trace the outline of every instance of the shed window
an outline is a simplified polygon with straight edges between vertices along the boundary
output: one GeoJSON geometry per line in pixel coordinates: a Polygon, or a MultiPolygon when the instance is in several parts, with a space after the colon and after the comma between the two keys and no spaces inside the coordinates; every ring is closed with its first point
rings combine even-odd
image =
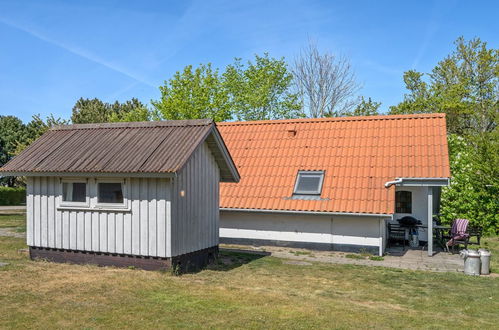
{"type": "Polygon", "coordinates": [[[324,176],[324,171],[299,171],[297,177],[294,189],[294,194],[305,195],[320,195],[321,193],[324,176]]]}
{"type": "Polygon", "coordinates": [[[65,202],[86,202],[87,192],[86,183],[82,182],[63,182],[63,186],[62,189],[63,191],[62,196],[62,200],[65,202]]]}
{"type": "Polygon", "coordinates": [[[124,203],[122,183],[118,182],[98,182],[98,203],[117,204],[122,204],[124,203]]]}
{"type": "Polygon", "coordinates": [[[412,192],[408,191],[397,191],[395,196],[396,212],[397,213],[412,213],[412,192]]]}

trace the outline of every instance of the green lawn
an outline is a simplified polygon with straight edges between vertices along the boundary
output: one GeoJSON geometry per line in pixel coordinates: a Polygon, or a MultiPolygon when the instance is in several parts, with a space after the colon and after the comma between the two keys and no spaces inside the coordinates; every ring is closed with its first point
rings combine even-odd
{"type": "Polygon", "coordinates": [[[10,213],[6,214],[0,214],[0,228],[15,228],[14,230],[18,232],[25,232],[26,230],[26,226],[25,215],[23,214],[15,214],[10,213]]]}
{"type": "MultiPolygon", "coordinates": [[[[237,253],[223,253],[217,264],[202,272],[175,277],[167,273],[106,267],[82,266],[29,261],[27,255],[17,250],[26,247],[22,238],[0,237],[0,261],[11,263],[0,269],[0,328],[140,328],[202,327],[221,328],[389,328],[496,328],[499,323],[499,278],[470,277],[455,273],[436,273],[361,266],[323,264],[291,265],[280,259],[237,253]]],[[[22,223],[22,216],[16,219],[0,217],[0,226],[5,226],[6,221],[22,223]]],[[[499,244],[496,237],[487,243],[496,249],[499,244]]],[[[499,257],[499,251],[495,250],[494,254],[499,257]]]]}

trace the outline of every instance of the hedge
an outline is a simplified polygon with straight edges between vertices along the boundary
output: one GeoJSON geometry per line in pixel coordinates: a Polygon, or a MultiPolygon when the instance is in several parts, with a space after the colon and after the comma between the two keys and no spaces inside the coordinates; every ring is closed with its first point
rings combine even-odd
{"type": "Polygon", "coordinates": [[[24,188],[16,188],[6,187],[0,186],[0,206],[11,205],[18,205],[25,204],[26,202],[26,189],[24,188]]]}

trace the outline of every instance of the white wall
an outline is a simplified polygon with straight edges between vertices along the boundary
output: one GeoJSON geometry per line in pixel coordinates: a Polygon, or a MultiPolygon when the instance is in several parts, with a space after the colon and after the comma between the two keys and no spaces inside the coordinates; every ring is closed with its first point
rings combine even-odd
{"type": "MultiPolygon", "coordinates": [[[[61,183],[59,177],[28,177],[27,196],[27,242],[29,246],[124,254],[161,257],[169,257],[170,253],[167,239],[168,235],[167,224],[170,220],[171,196],[171,182],[166,179],[134,178],[126,178],[126,193],[129,200],[129,210],[68,209],[60,208],[61,183]]],[[[96,201],[95,189],[89,189],[92,206],[96,201]]],[[[93,178],[89,178],[89,184],[92,185],[93,178]]]]}
{"type": "Polygon", "coordinates": [[[254,240],[274,240],[286,242],[299,242],[332,244],[349,245],[353,246],[357,245],[378,247],[383,245],[383,227],[384,219],[375,217],[347,216],[298,215],[270,213],[225,211],[221,210],[220,219],[220,238],[240,238],[254,240]]]}
{"type": "Polygon", "coordinates": [[[172,229],[172,256],[175,256],[219,245],[219,191],[220,171],[215,159],[206,143],[198,147],[185,166],[174,180],[173,188],[172,229]]]}
{"type": "MultiPolygon", "coordinates": [[[[396,191],[412,191],[412,213],[395,213],[393,219],[392,223],[398,223],[396,220],[401,218],[405,216],[411,216],[419,220],[421,220],[424,226],[428,226],[428,219],[427,212],[428,208],[427,197],[427,186],[407,187],[401,187],[397,186],[396,191]]],[[[419,229],[419,239],[423,241],[427,241],[427,229],[421,228],[423,229],[419,229]]]]}

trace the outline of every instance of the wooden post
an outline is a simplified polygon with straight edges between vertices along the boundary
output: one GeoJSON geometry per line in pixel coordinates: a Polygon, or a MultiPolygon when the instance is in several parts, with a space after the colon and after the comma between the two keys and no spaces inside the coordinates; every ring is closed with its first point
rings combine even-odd
{"type": "Polygon", "coordinates": [[[428,230],[428,256],[433,256],[433,187],[428,186],[427,189],[427,204],[428,208],[427,212],[428,230]]]}

